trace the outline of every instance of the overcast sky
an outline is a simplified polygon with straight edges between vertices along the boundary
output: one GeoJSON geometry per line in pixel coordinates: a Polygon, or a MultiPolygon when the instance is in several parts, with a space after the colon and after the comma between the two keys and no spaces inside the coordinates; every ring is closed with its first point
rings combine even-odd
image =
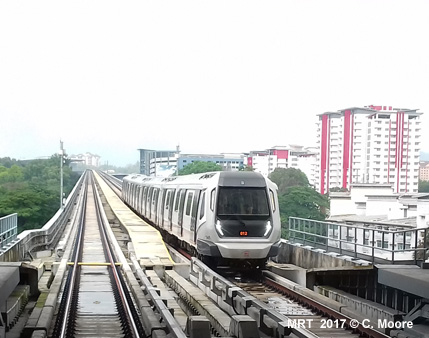
{"type": "Polygon", "coordinates": [[[100,155],[102,163],[124,165],[138,161],[138,148],[174,149],[178,143],[183,153],[243,152],[287,144],[315,145],[315,125],[318,114],[354,106],[381,105],[417,109],[422,112],[422,150],[429,151],[429,19],[429,1],[360,0],[356,1],[248,1],[173,1],[0,1],[0,155],[21,159],[49,156],[58,151],[61,138],[68,154],[90,152],[100,155]]]}

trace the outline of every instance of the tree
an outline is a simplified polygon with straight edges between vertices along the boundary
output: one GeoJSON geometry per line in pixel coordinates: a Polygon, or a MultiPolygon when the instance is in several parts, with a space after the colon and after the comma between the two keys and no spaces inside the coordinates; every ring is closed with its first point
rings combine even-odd
{"type": "Polygon", "coordinates": [[[245,166],[241,166],[239,169],[239,171],[254,171],[254,168],[253,167],[248,165],[243,165],[245,166]]]}
{"type": "Polygon", "coordinates": [[[288,230],[289,217],[297,217],[322,221],[326,219],[329,208],[329,201],[328,196],[322,195],[309,186],[295,186],[289,188],[287,192],[279,197],[279,205],[282,227],[282,238],[288,238],[288,230]]]}
{"type": "Polygon", "coordinates": [[[276,168],[269,176],[270,180],[277,184],[279,190],[278,192],[280,196],[286,193],[290,187],[297,186],[301,186],[305,187],[309,186],[309,182],[307,176],[301,170],[293,168],[286,168],[288,169],[280,168],[276,168]]]}
{"type": "Polygon", "coordinates": [[[327,209],[329,209],[329,202],[328,197],[319,193],[310,187],[295,186],[290,188],[286,194],[279,196],[279,206],[282,211],[283,215],[288,221],[289,217],[298,217],[316,220],[324,220],[327,216],[327,209]]]}
{"type": "Polygon", "coordinates": [[[306,175],[301,170],[293,168],[284,169],[282,168],[277,168],[268,176],[272,181],[278,185],[278,190],[279,208],[282,226],[282,238],[288,238],[288,229],[289,217],[298,217],[319,220],[324,220],[327,216],[329,208],[329,201],[328,196],[322,195],[313,189],[310,185],[306,175]]]}
{"type": "Polygon", "coordinates": [[[429,192],[429,181],[425,181],[419,180],[418,189],[419,192],[429,192]]]}
{"type": "MultiPolygon", "coordinates": [[[[14,213],[18,213],[18,232],[27,229],[40,228],[52,217],[59,208],[60,200],[60,159],[56,154],[51,158],[46,160],[16,161],[9,158],[4,159],[0,158],[0,217],[14,213]]],[[[76,183],[79,177],[78,173],[73,173],[69,167],[65,165],[63,168],[64,178],[64,191],[66,195],[70,192],[76,183]]]]}
{"type": "Polygon", "coordinates": [[[180,170],[178,174],[180,175],[184,175],[200,173],[216,171],[222,171],[222,167],[214,162],[195,161],[185,166],[180,170]]]}

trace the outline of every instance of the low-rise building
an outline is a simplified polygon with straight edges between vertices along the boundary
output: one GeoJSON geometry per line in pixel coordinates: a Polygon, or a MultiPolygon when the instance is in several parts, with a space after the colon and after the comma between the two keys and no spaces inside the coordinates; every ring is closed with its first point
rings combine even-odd
{"type": "Polygon", "coordinates": [[[100,156],[89,152],[86,152],[86,153],[74,155],[69,156],[68,159],[72,161],[72,162],[79,163],[86,166],[93,167],[99,167],[100,165],[100,156]]]}
{"type": "Polygon", "coordinates": [[[429,181],[429,161],[421,161],[420,164],[419,179],[422,181],[429,181]]]}
{"type": "Polygon", "coordinates": [[[268,149],[257,151],[259,150],[250,151],[247,155],[246,161],[247,161],[246,165],[251,166],[256,172],[260,172],[262,175],[267,176],[277,168],[294,168],[299,169],[305,173],[311,185],[314,185],[315,181],[315,170],[317,154],[317,148],[307,148],[297,145],[290,145],[288,146],[275,146],[268,149]]]}
{"type": "Polygon", "coordinates": [[[187,165],[197,161],[206,162],[211,162],[220,165],[223,171],[237,171],[244,166],[244,154],[233,154],[229,153],[213,154],[180,154],[178,147],[175,151],[161,150],[139,149],[140,153],[140,173],[149,176],[171,176],[175,174],[180,170],[187,165]]]}
{"type": "Polygon", "coordinates": [[[370,218],[374,221],[379,220],[389,221],[403,219],[403,223],[412,224],[418,227],[429,227],[429,193],[395,193],[392,184],[371,184],[352,184],[349,192],[332,192],[329,194],[330,198],[330,219],[345,219],[349,216],[363,217],[370,218]]]}

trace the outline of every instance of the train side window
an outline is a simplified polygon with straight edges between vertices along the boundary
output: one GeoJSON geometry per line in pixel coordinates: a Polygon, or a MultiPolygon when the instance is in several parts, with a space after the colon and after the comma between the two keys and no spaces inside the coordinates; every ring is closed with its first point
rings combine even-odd
{"type": "Polygon", "coordinates": [[[271,202],[273,213],[276,209],[275,200],[273,191],[271,189],[269,190],[271,202]]]}
{"type": "Polygon", "coordinates": [[[194,193],[193,191],[188,191],[187,199],[186,204],[186,215],[189,216],[191,215],[191,210],[192,204],[194,193]]]}
{"type": "Polygon", "coordinates": [[[214,209],[215,201],[215,193],[216,189],[214,189],[211,191],[210,204],[210,208],[213,212],[214,209]]]}
{"type": "Polygon", "coordinates": [[[200,216],[199,218],[200,220],[204,217],[205,213],[205,192],[203,192],[200,202],[200,216]]]}
{"type": "Polygon", "coordinates": [[[178,211],[179,203],[179,198],[181,191],[181,189],[177,190],[176,191],[175,198],[175,202],[174,211],[178,211]]]}

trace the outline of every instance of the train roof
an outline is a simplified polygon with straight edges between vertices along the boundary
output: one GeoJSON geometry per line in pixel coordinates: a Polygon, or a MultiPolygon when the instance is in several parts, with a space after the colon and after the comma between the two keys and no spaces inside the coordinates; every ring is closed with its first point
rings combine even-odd
{"type": "Polygon", "coordinates": [[[138,174],[129,175],[124,178],[124,181],[132,181],[138,183],[150,182],[150,184],[170,184],[183,183],[196,184],[211,180],[219,180],[219,185],[234,186],[249,184],[253,186],[266,186],[265,178],[259,173],[254,172],[236,171],[231,171],[225,172],[217,171],[215,172],[210,172],[180,176],[164,177],[155,177],[138,174]]]}

